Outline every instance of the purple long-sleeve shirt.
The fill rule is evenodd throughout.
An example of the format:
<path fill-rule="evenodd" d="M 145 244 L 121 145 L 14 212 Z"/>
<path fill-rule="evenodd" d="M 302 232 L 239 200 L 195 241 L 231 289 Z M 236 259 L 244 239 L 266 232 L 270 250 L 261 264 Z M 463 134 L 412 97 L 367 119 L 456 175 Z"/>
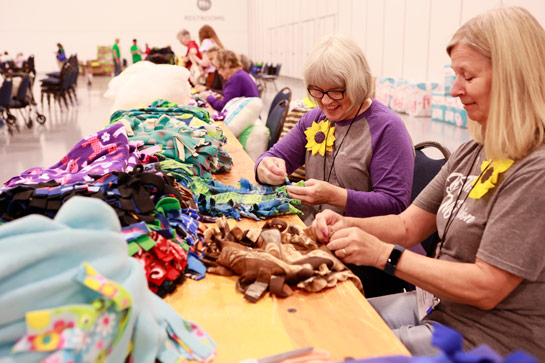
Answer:
<path fill-rule="evenodd" d="M 277 157 L 285 160 L 288 175 L 305 163 L 306 179 L 328 180 L 332 184 L 347 189 L 347 201 L 344 215 L 349 216 L 363 217 L 401 213 L 410 203 L 414 165 L 414 151 L 410 137 L 403 122 L 397 114 L 373 98 L 371 106 L 355 119 L 333 122 L 335 140 L 333 152 L 326 152 L 325 158 L 318 153 L 314 155 L 305 148 L 307 141 L 305 131 L 316 121 L 325 120 L 325 114 L 318 108 L 307 112 L 291 130 L 268 151 L 261 155 L 256 162 L 256 168 L 264 157 Z M 314 206 L 305 214 L 312 213 L 311 219 L 320 210 L 319 206 Z M 341 212 L 332 206 L 324 205 L 323 207 Z M 333 163 L 334 153 L 338 154 Z M 305 222 L 311 222 L 306 217 Z"/>
<path fill-rule="evenodd" d="M 229 78 L 223 87 L 223 97 L 220 101 L 210 94 L 206 100 L 216 111 L 221 111 L 227 102 L 232 99 L 238 97 L 259 97 L 259 92 L 255 82 L 248 73 L 240 69 Z"/>

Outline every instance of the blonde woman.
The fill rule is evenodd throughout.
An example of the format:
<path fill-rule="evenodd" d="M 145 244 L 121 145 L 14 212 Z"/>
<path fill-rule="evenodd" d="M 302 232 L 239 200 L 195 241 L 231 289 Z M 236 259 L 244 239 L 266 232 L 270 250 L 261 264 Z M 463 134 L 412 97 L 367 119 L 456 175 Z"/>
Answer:
<path fill-rule="evenodd" d="M 362 219 L 348 218 L 329 212 L 319 213 L 313 225 L 314 231 L 343 262 L 377 267 L 420 287 L 416 292 L 387 296 L 369 300 L 396 334 L 413 354 L 435 354 L 431 341 L 434 322 L 455 328 L 463 334 L 465 349 L 487 344 L 502 355 L 520 348 L 545 362 L 545 245 L 543 241 L 545 226 L 541 219 L 545 198 L 545 90 L 545 31 L 528 11 L 518 7 L 496 8 L 470 20 L 455 33 L 447 47 L 456 79 L 450 94 L 461 99 L 471 121 L 470 127 L 473 140 L 464 144 L 453 154 L 440 172 L 407 210 L 398 215 Z M 403 249 L 418 243 L 434 231 L 438 231 L 441 240 L 433 259 Z M 417 295 L 429 297 L 430 304 L 417 304 Z"/>
<path fill-rule="evenodd" d="M 219 73 L 225 81 L 223 88 L 223 98 L 218 98 L 208 91 L 204 91 L 199 94 L 199 97 L 205 100 L 217 111 L 221 111 L 227 102 L 232 99 L 238 97 L 259 97 L 257 86 L 248 73 L 242 70 L 242 65 L 237 54 L 229 50 L 219 50 L 214 58 L 214 62 Z"/>

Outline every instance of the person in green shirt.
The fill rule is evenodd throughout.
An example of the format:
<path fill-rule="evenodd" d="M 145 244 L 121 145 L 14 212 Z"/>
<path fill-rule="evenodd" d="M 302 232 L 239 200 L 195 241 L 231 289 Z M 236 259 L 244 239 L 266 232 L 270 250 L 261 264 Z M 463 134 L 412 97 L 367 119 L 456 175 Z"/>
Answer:
<path fill-rule="evenodd" d="M 120 75 L 121 71 L 121 62 L 119 45 L 120 39 L 116 37 L 115 42 L 115 43 L 112 48 L 112 54 L 114 65 L 114 76 Z"/>
<path fill-rule="evenodd" d="M 133 44 L 130 49 L 131 51 L 133 64 L 138 62 L 142 60 L 141 54 L 143 53 L 141 51 L 137 44 L 137 39 L 133 39 Z"/>

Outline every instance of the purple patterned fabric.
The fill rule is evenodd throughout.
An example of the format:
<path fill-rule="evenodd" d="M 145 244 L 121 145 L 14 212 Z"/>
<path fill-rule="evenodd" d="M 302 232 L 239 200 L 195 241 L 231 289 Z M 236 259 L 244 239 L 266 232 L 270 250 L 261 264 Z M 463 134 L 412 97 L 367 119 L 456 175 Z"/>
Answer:
<path fill-rule="evenodd" d="M 94 181 L 88 174 L 101 175 L 114 171 L 126 172 L 132 170 L 139 160 L 138 152 L 134 146 L 129 144 L 124 124 L 118 123 L 92 134 L 79 141 L 59 162 L 49 168 L 35 167 L 24 172 L 19 176 L 13 177 L 5 183 L 6 188 L 21 184 L 33 184 L 53 180 L 62 184 L 69 184 L 84 181 Z"/>

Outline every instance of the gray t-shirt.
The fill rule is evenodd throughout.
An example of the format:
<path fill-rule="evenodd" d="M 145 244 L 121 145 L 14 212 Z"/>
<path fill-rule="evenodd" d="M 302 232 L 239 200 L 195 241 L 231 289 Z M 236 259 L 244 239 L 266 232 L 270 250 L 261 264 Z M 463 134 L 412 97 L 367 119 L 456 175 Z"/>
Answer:
<path fill-rule="evenodd" d="M 501 354 L 506 354 L 520 348 L 545 362 L 545 222 L 542 218 L 545 205 L 545 147 L 540 148 L 521 160 L 517 161 L 505 172 L 500 175 L 496 186 L 480 199 L 467 198 L 473 180 L 480 175 L 484 153 L 481 146 L 473 140 L 462 145 L 451 157 L 439 173 L 417 198 L 413 204 L 435 214 L 439 236 L 444 240 L 439 256 L 441 260 L 471 263 L 475 261 L 476 257 L 494 266 L 523 278 L 523 282 L 492 310 L 483 310 L 443 299 L 436 309 L 429 314 L 428 318 L 454 328 L 463 333 L 465 349 L 485 343 Z M 445 228 L 455 203 L 456 207 L 445 237 Z"/>

